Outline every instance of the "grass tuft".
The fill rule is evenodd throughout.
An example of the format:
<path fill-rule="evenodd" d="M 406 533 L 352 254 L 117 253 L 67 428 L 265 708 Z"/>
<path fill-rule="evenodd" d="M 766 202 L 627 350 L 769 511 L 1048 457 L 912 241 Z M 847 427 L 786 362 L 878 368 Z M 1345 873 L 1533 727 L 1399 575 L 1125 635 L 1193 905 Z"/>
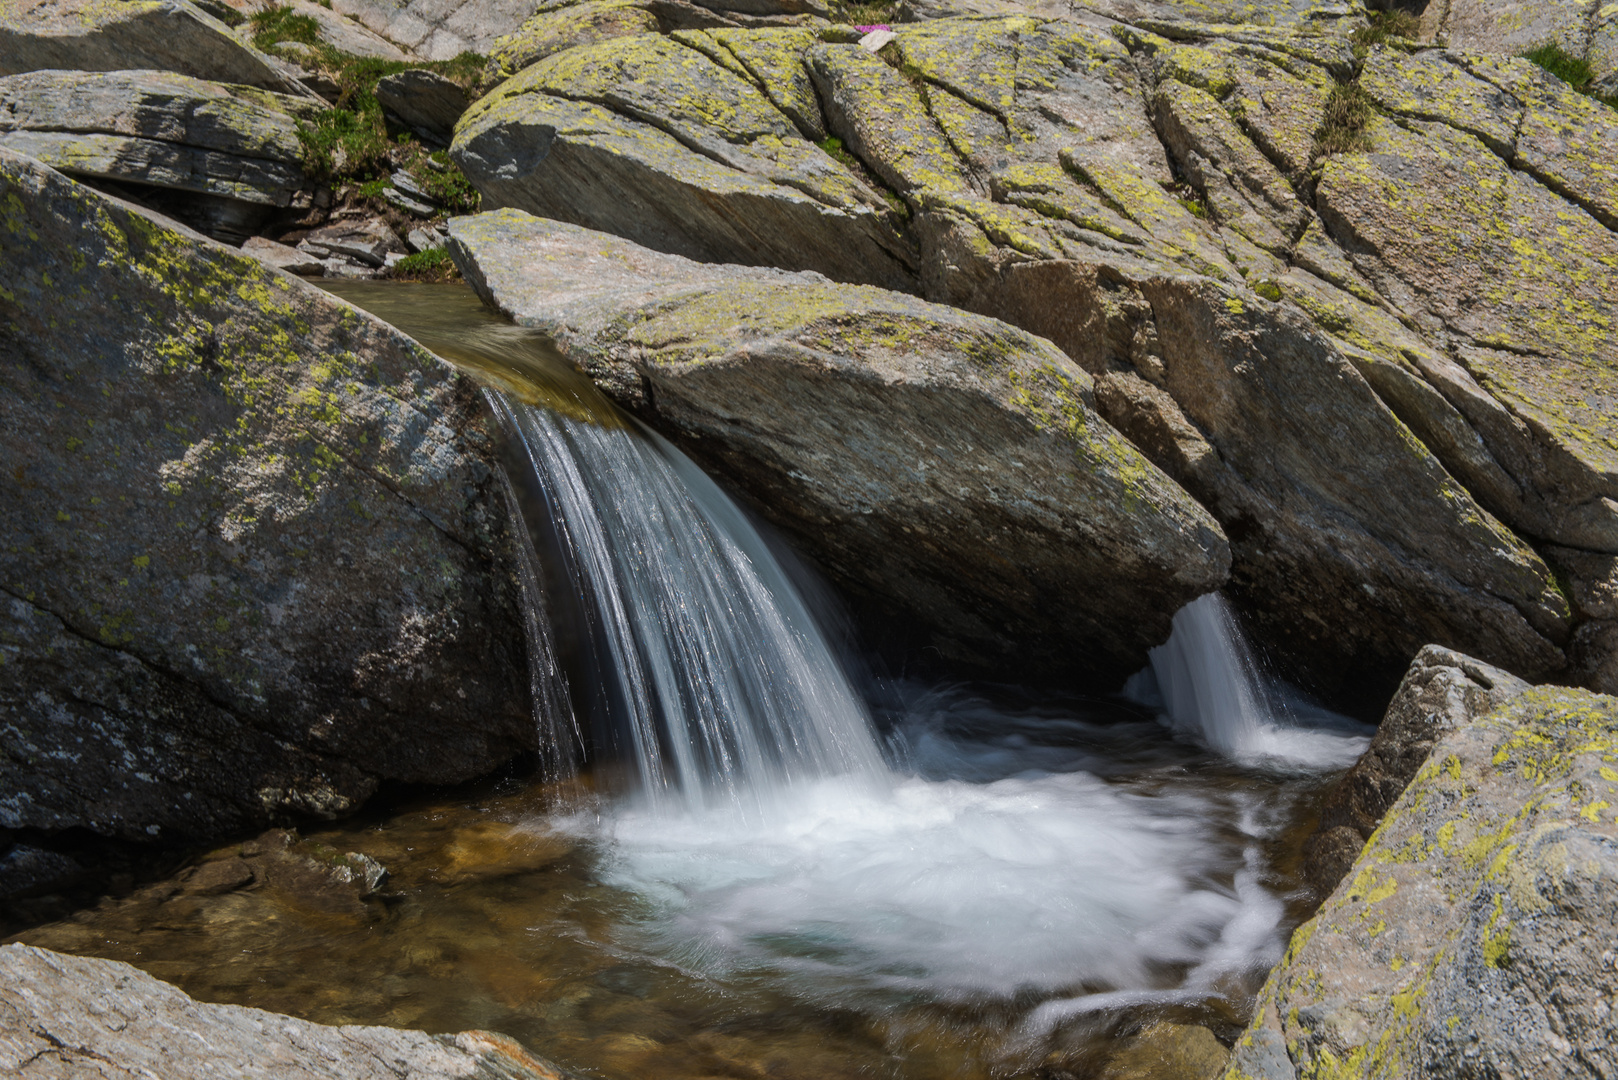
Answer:
<path fill-rule="evenodd" d="M 1587 92 L 1594 79 L 1594 70 L 1587 60 L 1569 53 L 1559 43 L 1547 42 L 1520 54 L 1552 75 L 1581 92 Z"/>
<path fill-rule="evenodd" d="M 1385 11 L 1375 10 L 1368 12 L 1368 24 L 1353 31 L 1350 37 L 1361 55 L 1372 47 L 1386 44 L 1395 40 L 1414 39 L 1420 34 L 1420 19 L 1412 13 L 1399 9 Z"/>
<path fill-rule="evenodd" d="M 442 151 L 431 154 L 410 135 L 391 140 L 375 89 L 380 79 L 412 68 L 430 70 L 460 84 L 473 99 L 486 88 L 487 66 L 484 58 L 469 51 L 447 61 L 397 61 L 350 55 L 320 40 L 315 20 L 284 7 L 270 7 L 251 16 L 254 46 L 275 55 L 286 43 L 302 46 L 292 58 L 305 68 L 312 66 L 338 88 L 334 106 L 318 114 L 311 123 L 299 122 L 298 131 L 304 150 L 304 169 L 313 177 L 331 183 L 350 181 L 361 184 L 361 195 L 380 197 L 387 176 L 396 165 L 411 169 L 438 200 L 455 212 L 470 212 L 477 208 L 476 192 Z M 430 157 L 435 167 L 414 168 Z"/>
<path fill-rule="evenodd" d="M 429 248 L 421 252 L 407 256 L 394 265 L 388 275 L 391 279 L 427 282 L 440 282 L 454 280 L 460 275 L 452 259 L 444 248 Z"/>
<path fill-rule="evenodd" d="M 1343 153 L 1359 152 L 1369 149 L 1370 143 L 1365 128 L 1372 114 L 1371 97 L 1355 82 L 1336 84 L 1328 97 L 1322 121 L 1314 134 L 1316 158 Z"/>

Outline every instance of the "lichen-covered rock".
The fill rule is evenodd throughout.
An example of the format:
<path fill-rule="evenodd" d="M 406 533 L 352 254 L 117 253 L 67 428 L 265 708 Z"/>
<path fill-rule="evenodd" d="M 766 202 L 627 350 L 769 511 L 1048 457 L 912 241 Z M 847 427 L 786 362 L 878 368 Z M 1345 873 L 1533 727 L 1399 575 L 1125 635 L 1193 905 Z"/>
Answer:
<path fill-rule="evenodd" d="M 356 21 L 376 34 L 427 60 L 449 60 L 464 52 L 489 54 L 498 38 L 515 30 L 536 8 L 535 0 L 332 0 L 331 9 L 337 14 Z"/>
<path fill-rule="evenodd" d="M 1618 1014 L 1610 1007 L 1618 988 L 1611 947 L 1618 903 L 1618 699 L 1548 686 L 1527 690 L 1497 710 L 1443 735 L 1345 878 L 1313 919 L 1295 931 L 1286 955 L 1259 996 L 1256 1017 L 1234 1048 L 1227 1080 L 1290 1080 L 1307 1077 L 1589 1077 L 1618 1072 Z"/>
<path fill-rule="evenodd" d="M 411 69 L 384 77 L 377 82 L 376 93 L 379 102 L 390 116 L 429 142 L 447 147 L 456 123 L 468 106 L 466 91 L 457 83 L 433 72 L 422 69 Z"/>
<path fill-rule="evenodd" d="M 1598 75 L 1611 71 L 1615 57 L 1597 41 L 1592 41 L 1592 27 L 1598 27 L 1611 6 L 1601 0 L 1450 0 L 1443 4 L 1431 4 L 1423 22 L 1424 37 L 1445 40 L 1452 48 L 1511 55 L 1549 43 L 1558 45 L 1572 55 L 1592 61 Z"/>
<path fill-rule="evenodd" d="M 371 1026 L 327 1026 L 247 1007 L 203 1003 L 129 965 L 115 961 L 70 956 L 13 943 L 0 948 L 0 1071 L 23 1080 L 87 1076 L 119 1080 L 158 1076 L 171 1080 L 200 1080 L 228 1075 L 246 1080 L 509 1080 L 564 1080 L 566 1074 L 505 1036 L 480 1030 L 447 1035 Z"/>
<path fill-rule="evenodd" d="M 697 264 L 579 228 L 502 210 L 450 222 L 451 252 L 481 296 L 522 324 L 539 328 L 610 393 L 732 484 L 844 583 L 905 613 L 952 660 L 1080 677 L 1120 679 L 1166 636 L 1173 611 L 1222 582 L 1227 569 L 1225 539 L 1207 514 L 1094 413 L 1090 377 L 1048 343 L 1004 324 L 874 288 L 835 284 L 815 275 Z"/>
<path fill-rule="evenodd" d="M 158 71 L 75 72 L 39 71 L 0 78 L 0 145 L 73 175 L 207 195 L 245 204 L 245 221 L 257 220 L 274 209 L 310 205 L 313 185 L 304 173 L 296 120 L 305 111 L 300 100 Z M 247 207 L 263 208 L 256 217 Z"/>
<path fill-rule="evenodd" d="M 1304 875 L 1320 897 L 1328 896 L 1345 875 L 1389 810 L 1416 776 L 1438 740 L 1528 691 L 1530 685 L 1502 670 L 1436 646 L 1427 646 L 1417 655 L 1386 712 L 1368 749 L 1325 799 L 1316 832 L 1305 845 Z"/>
<path fill-rule="evenodd" d="M 1614 114 L 1522 60 L 1439 49 L 1356 52 L 1347 31 L 1364 24 L 1360 6 L 1170 3 L 973 5 L 978 16 L 905 23 L 875 56 L 837 32 L 704 30 L 557 52 L 468 114 L 453 149 L 490 206 L 512 205 L 697 259 L 817 270 L 839 280 L 893 285 L 1045 335 L 1103 384 L 1100 400 L 1123 429 L 1210 507 L 1235 539 L 1234 595 L 1256 627 L 1287 646 L 1322 690 L 1372 678 L 1385 693 L 1421 645 L 1436 640 L 1534 678 L 1564 669 L 1575 622 L 1535 547 L 1545 543 L 1618 552 L 1613 365 Z M 850 183 L 901 208 L 874 243 L 893 259 L 856 259 L 842 196 Z M 1366 151 L 1326 152 L 1327 103 L 1352 81 L 1371 102 Z M 1202 355 L 1192 333 L 1235 318 L 1197 379 L 1169 385 L 1169 354 Z M 1316 372 L 1257 394 L 1253 373 L 1292 365 L 1266 351 L 1288 341 Z M 1336 455 L 1307 416 L 1339 415 L 1374 450 Z M 793 134 L 838 137 L 827 156 L 800 153 Z M 883 216 L 863 195 L 862 222 Z"/>
<path fill-rule="evenodd" d="M 294 814 L 330 815 L 353 809 L 383 781 L 452 782 L 483 774 L 533 744 L 520 613 L 488 417 L 476 388 L 402 335 L 289 276 L 0 149 L 0 440 L 8 466 L 0 476 L 0 716 L 0 826 L 181 839 L 209 836 Z"/>
<path fill-rule="evenodd" d="M 49 69 L 104 71 L 144 69 L 172 72 L 201 79 L 252 86 L 306 96 L 302 86 L 270 58 L 241 43 L 225 24 L 185 0 L 3 0 L 0 4 L 0 76 Z"/>
<path fill-rule="evenodd" d="M 321 42 L 352 56 L 367 57 L 388 61 L 403 61 L 410 58 L 411 53 L 394 42 L 370 29 L 359 20 L 346 17 L 331 7 L 309 0 L 281 0 L 279 5 L 288 8 L 291 14 L 310 19 L 314 22 L 317 37 Z M 253 30 L 250 23 L 238 29 L 238 36 L 250 43 Z"/>
<path fill-rule="evenodd" d="M 886 202 L 798 132 L 753 83 L 699 51 L 673 39 L 650 35 L 612 40 L 565 52 L 536 63 L 474 105 L 459 123 L 451 153 L 492 208 L 509 207 L 614 233 L 656 249 L 708 259 L 820 270 L 841 279 L 898 287 L 914 285 L 904 246 L 893 231 Z"/>

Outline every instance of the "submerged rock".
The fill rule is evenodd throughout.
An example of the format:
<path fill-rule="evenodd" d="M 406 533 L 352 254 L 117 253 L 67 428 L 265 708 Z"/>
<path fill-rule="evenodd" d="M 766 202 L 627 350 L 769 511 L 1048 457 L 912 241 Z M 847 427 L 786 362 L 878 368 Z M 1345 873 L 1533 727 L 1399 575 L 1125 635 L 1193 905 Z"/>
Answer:
<path fill-rule="evenodd" d="M 1535 679 L 1566 671 L 1577 622 L 1536 547 L 1551 542 L 1591 551 L 1618 552 L 1614 411 L 1611 275 L 1618 208 L 1610 165 L 1614 113 L 1518 60 L 1440 50 L 1357 54 L 1347 32 L 1363 22 L 1357 5 L 1159 4 L 969 5 L 978 16 L 904 23 L 877 56 L 834 31 L 713 29 L 619 38 L 549 53 L 467 112 L 450 151 L 491 207 L 516 207 L 700 260 L 818 271 L 838 280 L 902 288 L 1045 335 L 1095 378 L 1100 412 L 1215 514 L 1233 540 L 1232 592 L 1257 630 L 1286 648 L 1322 689 L 1391 684 L 1420 646 L 1436 640 Z M 1318 140 L 1337 86 L 1350 81 L 1371 101 L 1360 148 L 1335 152 Z M 1598 631 L 1578 630 L 1578 664 L 1606 663 Z"/>
<path fill-rule="evenodd" d="M 471 1031 L 447 1035 L 369 1026 L 327 1026 L 247 1007 L 203 1003 L 123 962 L 69 956 L 19 944 L 0 946 L 0 1071 L 23 1078 L 67 1076 L 160 1076 L 170 1080 L 200 1080 L 227 1075 L 247 1080 L 297 1078 L 341 1080 L 422 1080 L 458 1076 L 469 1080 L 565 1080 L 561 1069 L 527 1052 L 515 1040 L 491 1032 Z"/>
<path fill-rule="evenodd" d="M 452 220 L 450 251 L 482 297 L 521 324 L 538 328 L 615 398 L 729 481 L 842 582 L 887 602 L 933 632 L 932 644 L 954 661 L 1119 681 L 1164 639 L 1174 610 L 1220 584 L 1228 568 L 1226 540 L 1211 517 L 1095 414 L 1091 378 L 1047 342 L 1001 323 L 875 288 L 835 284 L 817 275 L 699 264 L 573 226 L 506 211 Z"/>
<path fill-rule="evenodd" d="M 185 0 L 3 0 L 0 4 L 0 76 L 47 69 L 106 71 L 142 69 L 171 72 L 201 79 L 259 87 L 304 96 L 303 88 L 278 62 L 241 43 L 226 25 Z"/>
<path fill-rule="evenodd" d="M 489 419 L 477 387 L 391 328 L 261 263 L 0 149 L 0 440 L 8 465 L 0 476 L 0 657 L 0 706 L 8 725 L 0 750 L 0 827 L 79 828 L 130 839 L 207 837 L 296 814 L 335 815 L 355 808 L 384 780 L 448 783 L 481 775 L 534 744 L 522 623 Z"/>
<path fill-rule="evenodd" d="M 1618 771 L 1618 699 L 1551 687 L 1528 690 L 1496 710 L 1444 735 L 1345 878 L 1313 919 L 1295 931 L 1288 953 L 1261 993 L 1255 1018 L 1235 1049 L 1227 1077 L 1272 1080 L 1311 1076 L 1582 1077 L 1618 1071 L 1618 1015 L 1609 1007 L 1618 988 L 1610 944 L 1618 915 Z"/>

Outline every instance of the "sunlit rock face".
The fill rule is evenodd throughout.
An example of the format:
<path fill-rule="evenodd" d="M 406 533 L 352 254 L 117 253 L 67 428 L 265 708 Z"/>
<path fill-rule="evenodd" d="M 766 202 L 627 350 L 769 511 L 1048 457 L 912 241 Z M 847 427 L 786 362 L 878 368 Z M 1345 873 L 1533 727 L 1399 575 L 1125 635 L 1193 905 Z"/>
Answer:
<path fill-rule="evenodd" d="M 1441 738 L 1317 916 L 1296 931 L 1284 962 L 1270 975 L 1249 1030 L 1237 1041 L 1227 1077 L 1284 1080 L 1332 1070 L 1340 1075 L 1462 1077 L 1482 1074 L 1569 1077 L 1612 1069 L 1618 1036 L 1609 1002 L 1615 989 L 1610 951 L 1591 944 L 1609 939 L 1618 908 L 1614 852 L 1618 831 L 1611 804 L 1618 796 L 1618 776 L 1608 764 L 1618 753 L 1618 699 L 1555 687 L 1520 690 L 1497 708 L 1465 722 L 1463 698 L 1488 689 L 1489 673 L 1464 657 L 1425 654 L 1407 687 L 1412 698 L 1449 699 L 1464 721 Z"/>
<path fill-rule="evenodd" d="M 1615 113 L 1519 58 L 1353 40 L 1366 17 L 1354 6 L 1099 5 L 1054 12 L 1021 7 L 895 25 L 895 39 L 873 55 L 841 28 L 688 31 L 590 41 L 549 51 L 474 106 L 461 120 L 452 152 L 491 205 L 518 208 L 703 261 L 771 266 L 899 289 L 1009 322 L 1050 339 L 1094 379 L 1097 411 L 1212 512 L 1232 540 L 1232 592 L 1246 616 L 1322 687 L 1393 686 L 1411 655 L 1431 641 L 1462 649 L 1527 677 L 1601 670 L 1604 636 L 1581 623 L 1538 548 L 1549 542 L 1587 553 L 1618 553 L 1614 303 L 1608 283 L 1618 247 L 1610 154 Z"/>
<path fill-rule="evenodd" d="M 451 223 L 451 249 L 482 296 L 520 323 L 543 330 L 610 395 L 675 438 L 700 462 L 727 479 L 839 580 L 902 609 L 953 661 L 1116 684 L 1144 663 L 1146 650 L 1166 638 L 1174 610 L 1225 580 L 1229 548 L 1213 517 L 1095 413 L 1092 378 L 1048 342 L 1003 323 L 872 287 L 837 284 L 817 275 L 698 263 L 576 227 L 503 210 Z"/>
<path fill-rule="evenodd" d="M 8 727 L 0 756 L 0 828 L 79 828 L 141 840 L 207 837 L 290 814 L 332 815 L 352 810 L 384 780 L 450 782 L 483 774 L 533 744 L 521 621 L 488 417 L 476 387 L 393 329 L 253 259 L 96 193 L 32 161 L 0 150 L 0 376 L 6 468 L 0 482 L 1 700 Z"/>

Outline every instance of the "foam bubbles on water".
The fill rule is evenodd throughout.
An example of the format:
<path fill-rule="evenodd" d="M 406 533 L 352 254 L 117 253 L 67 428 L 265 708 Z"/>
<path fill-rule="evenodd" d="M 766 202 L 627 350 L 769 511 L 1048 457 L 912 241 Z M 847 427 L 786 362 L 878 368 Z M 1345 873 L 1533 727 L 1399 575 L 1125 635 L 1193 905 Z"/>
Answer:
<path fill-rule="evenodd" d="M 1160 710 L 1160 720 L 1175 732 L 1234 761 L 1249 765 L 1320 771 L 1348 768 L 1365 750 L 1373 729 L 1312 705 L 1284 687 L 1267 683 L 1259 674 L 1252 652 L 1233 613 L 1219 593 L 1210 593 L 1185 606 L 1174 616 L 1170 641 L 1151 651 L 1149 666 L 1128 681 L 1124 694 L 1138 703 Z"/>
<path fill-rule="evenodd" d="M 633 932 L 644 949 L 714 978 L 761 977 L 810 1000 L 873 1007 L 902 996 L 961 1002 L 1061 999 L 1037 1021 L 1051 1028 L 1065 1019 L 1062 1002 L 1085 1001 L 1105 1009 L 1147 1000 L 1203 1000 L 1223 991 L 1227 976 L 1268 968 L 1280 948 L 1281 905 L 1263 886 L 1254 841 L 1263 830 L 1254 795 L 1178 775 L 1173 783 L 1139 783 L 1103 778 L 1084 765 L 1125 762 L 1180 773 L 1195 753 L 1169 743 L 1152 723 L 1092 724 L 1079 717 L 997 714 L 983 702 L 958 696 L 921 702 L 895 736 L 916 774 L 900 777 L 889 791 L 833 778 L 791 788 L 764 817 L 706 810 L 679 815 L 621 808 L 605 823 L 604 880 L 642 896 L 646 906 Z"/>

